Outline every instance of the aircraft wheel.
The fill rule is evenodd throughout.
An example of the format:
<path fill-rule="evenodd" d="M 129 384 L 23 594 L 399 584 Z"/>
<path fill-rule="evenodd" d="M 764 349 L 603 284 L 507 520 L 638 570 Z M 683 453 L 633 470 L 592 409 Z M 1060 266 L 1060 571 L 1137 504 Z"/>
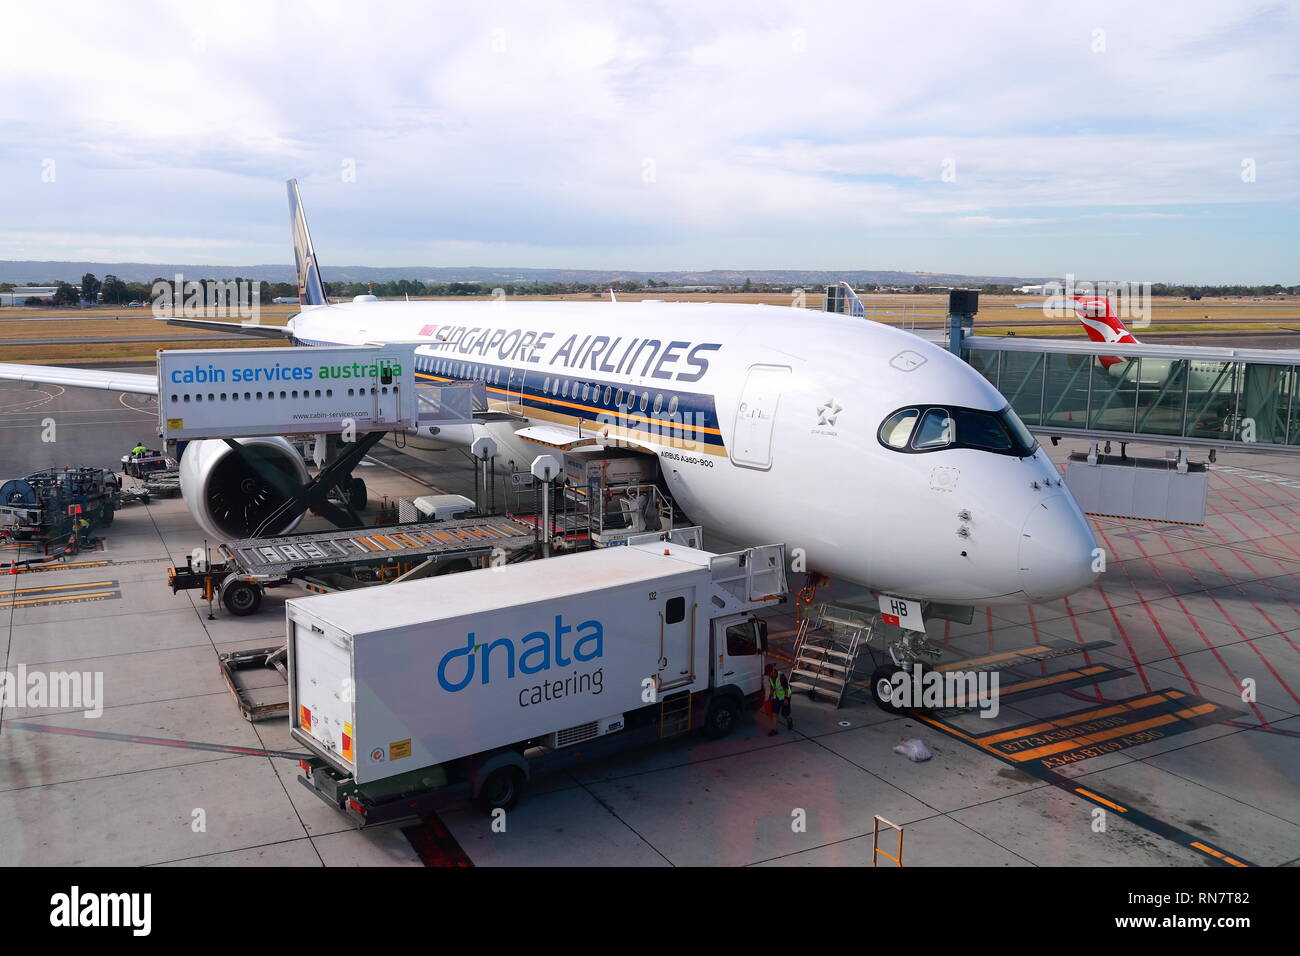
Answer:
<path fill-rule="evenodd" d="M 895 704 L 893 700 L 893 688 L 892 683 L 896 675 L 901 672 L 899 668 L 891 664 L 878 667 L 873 671 L 870 688 L 873 701 L 882 709 L 890 713 L 902 713 L 904 708 Z"/>

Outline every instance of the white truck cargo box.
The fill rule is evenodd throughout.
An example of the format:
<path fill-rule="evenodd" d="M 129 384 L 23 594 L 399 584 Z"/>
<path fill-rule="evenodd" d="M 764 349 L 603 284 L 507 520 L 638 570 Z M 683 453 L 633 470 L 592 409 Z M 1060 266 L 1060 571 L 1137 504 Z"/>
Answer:
<path fill-rule="evenodd" d="M 775 600 L 767 595 L 741 595 L 736 556 L 720 556 L 682 546 L 654 542 L 353 591 L 289 600 L 286 605 L 289 648 L 291 724 L 294 736 L 362 784 L 574 728 L 645 707 L 652 696 L 709 686 L 709 619 L 726 600 Z M 784 582 L 779 545 L 751 568 L 747 584 L 751 591 Z"/>

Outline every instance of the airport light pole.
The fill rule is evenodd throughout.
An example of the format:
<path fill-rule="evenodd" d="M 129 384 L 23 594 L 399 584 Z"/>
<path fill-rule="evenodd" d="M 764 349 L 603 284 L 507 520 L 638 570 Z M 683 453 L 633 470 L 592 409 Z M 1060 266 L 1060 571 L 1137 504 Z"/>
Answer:
<path fill-rule="evenodd" d="M 961 289 L 951 289 L 949 293 L 948 323 L 949 335 L 949 351 L 961 358 L 961 348 L 965 336 L 973 327 L 974 317 L 978 310 L 979 290 Z"/>
<path fill-rule="evenodd" d="M 559 475 L 559 462 L 554 456 L 547 454 L 536 457 L 532 463 L 530 470 L 533 475 L 543 486 L 542 500 L 543 504 L 542 522 L 543 530 L 543 557 L 550 557 L 550 501 L 551 483 L 553 476 Z"/>

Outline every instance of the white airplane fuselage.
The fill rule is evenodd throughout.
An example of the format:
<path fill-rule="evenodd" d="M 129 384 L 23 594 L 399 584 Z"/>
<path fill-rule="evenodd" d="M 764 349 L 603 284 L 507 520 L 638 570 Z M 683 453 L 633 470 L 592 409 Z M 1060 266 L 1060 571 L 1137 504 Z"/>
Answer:
<path fill-rule="evenodd" d="M 438 442 L 468 446 L 478 435 L 491 435 L 521 470 L 546 449 L 514 434 L 527 425 L 558 425 L 632 444 L 658 456 L 667 489 L 692 519 L 741 544 L 781 542 L 803 566 L 888 594 L 938 602 L 982 605 L 1053 599 L 1092 583 L 1096 539 L 1053 464 L 1040 448 L 1021 457 L 961 446 L 925 451 L 890 448 L 879 438 L 882 423 L 900 409 L 938 405 L 995 412 L 1007 406 L 1004 397 L 966 362 L 908 333 L 859 318 L 778 307 L 683 303 L 506 302 L 362 302 L 304 308 L 291 322 L 295 339 L 307 346 L 429 340 L 417 349 L 417 377 L 424 381 L 485 381 L 492 405 L 528 420 L 420 431 Z"/>

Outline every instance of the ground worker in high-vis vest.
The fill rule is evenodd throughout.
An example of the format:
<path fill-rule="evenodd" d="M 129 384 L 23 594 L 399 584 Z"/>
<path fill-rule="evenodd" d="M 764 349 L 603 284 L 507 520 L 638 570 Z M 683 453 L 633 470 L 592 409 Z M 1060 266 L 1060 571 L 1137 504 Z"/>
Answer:
<path fill-rule="evenodd" d="M 790 698 L 792 693 L 787 676 L 778 671 L 775 665 L 769 664 L 766 669 L 767 707 L 773 718 L 773 725 L 769 732 L 769 736 L 778 734 L 777 723 L 783 716 L 788 729 L 793 730 L 793 721 L 791 715 Z"/>

